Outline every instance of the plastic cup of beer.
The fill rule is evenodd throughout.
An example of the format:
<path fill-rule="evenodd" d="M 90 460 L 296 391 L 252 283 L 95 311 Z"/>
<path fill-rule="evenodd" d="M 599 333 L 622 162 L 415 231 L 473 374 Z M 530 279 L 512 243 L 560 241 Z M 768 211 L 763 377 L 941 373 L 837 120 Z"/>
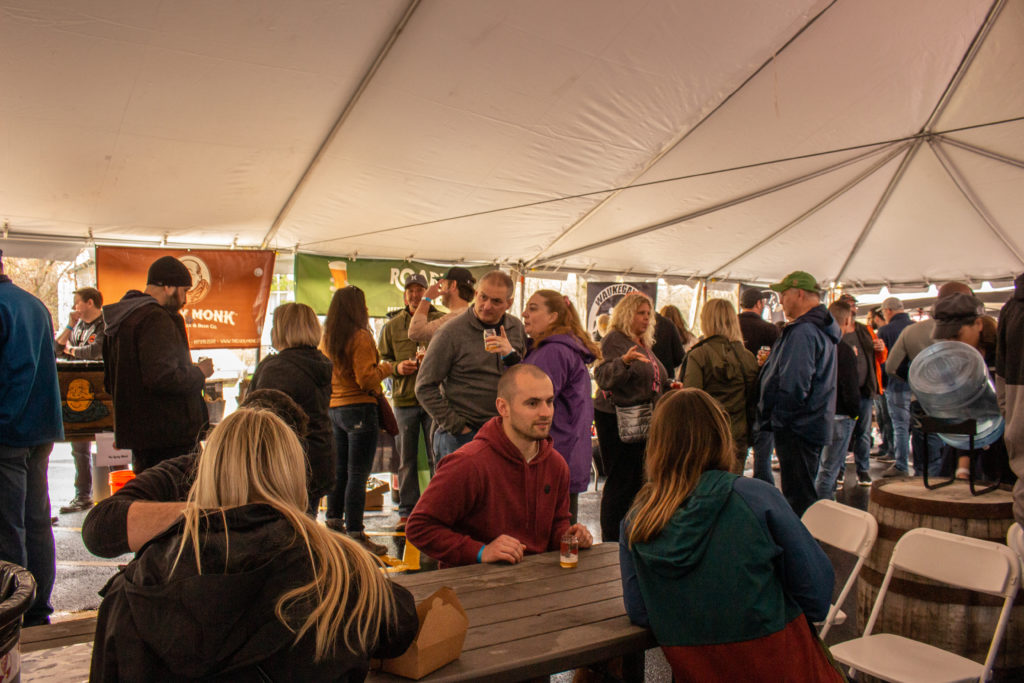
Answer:
<path fill-rule="evenodd" d="M 338 261 L 331 261 L 328 265 L 333 279 L 334 285 L 336 289 L 341 289 L 348 286 L 347 275 L 347 262 L 340 260 Z"/>
<path fill-rule="evenodd" d="M 566 534 L 561 538 L 560 549 L 560 556 L 559 560 L 561 568 L 576 568 L 578 563 L 579 544 L 577 537 L 571 534 Z"/>
<path fill-rule="evenodd" d="M 771 348 L 768 346 L 761 346 L 757 353 L 757 360 L 759 365 L 763 365 L 767 360 L 770 354 Z"/>
<path fill-rule="evenodd" d="M 488 352 L 494 353 L 498 350 L 496 346 L 496 339 L 498 335 L 497 331 L 491 327 L 483 330 L 483 337 L 485 348 Z"/>
<path fill-rule="evenodd" d="M 420 366 L 425 356 L 426 350 L 426 346 L 422 345 L 417 346 L 415 357 L 415 361 L 418 368 Z"/>

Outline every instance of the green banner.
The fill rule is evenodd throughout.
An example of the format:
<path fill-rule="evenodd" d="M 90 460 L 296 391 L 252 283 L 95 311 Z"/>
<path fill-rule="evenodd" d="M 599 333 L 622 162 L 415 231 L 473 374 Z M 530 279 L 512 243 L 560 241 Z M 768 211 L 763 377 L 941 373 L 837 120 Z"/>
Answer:
<path fill-rule="evenodd" d="M 351 260 L 346 258 L 304 254 L 298 253 L 294 259 L 295 301 L 309 305 L 319 315 L 326 315 L 334 292 L 340 286 L 353 285 L 359 287 L 365 293 L 371 317 L 381 317 L 403 306 L 403 284 L 407 275 L 414 273 L 422 274 L 431 283 L 442 277 L 449 267 L 412 261 L 359 259 Z M 492 270 L 493 266 L 469 267 L 476 278 Z"/>

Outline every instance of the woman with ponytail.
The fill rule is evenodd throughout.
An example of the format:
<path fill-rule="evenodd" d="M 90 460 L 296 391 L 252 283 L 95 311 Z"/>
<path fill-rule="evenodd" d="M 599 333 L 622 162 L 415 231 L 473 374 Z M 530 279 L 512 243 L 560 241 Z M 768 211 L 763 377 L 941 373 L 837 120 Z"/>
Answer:
<path fill-rule="evenodd" d="M 99 611 L 90 680 L 95 681 L 193 679 L 283 681 L 360 681 L 366 676 L 370 657 L 394 657 L 404 651 L 414 638 L 419 624 L 411 594 L 386 578 L 377 560 L 347 535 L 331 531 L 308 517 L 304 453 L 296 435 L 270 411 L 243 408 L 228 416 L 211 434 L 200 458 L 181 521 L 145 545 L 134 560 L 107 584 Z"/>

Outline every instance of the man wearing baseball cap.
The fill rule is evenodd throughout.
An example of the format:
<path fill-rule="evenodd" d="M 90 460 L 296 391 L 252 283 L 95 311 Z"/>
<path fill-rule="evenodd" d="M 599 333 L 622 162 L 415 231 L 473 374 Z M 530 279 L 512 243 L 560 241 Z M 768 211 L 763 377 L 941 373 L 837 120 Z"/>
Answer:
<path fill-rule="evenodd" d="M 428 287 L 418 306 L 414 310 L 408 332 L 410 339 L 417 342 L 428 343 L 440 327 L 467 310 L 475 297 L 476 279 L 468 269 L 456 266 L 449 269 L 443 277 Z M 436 299 L 450 312 L 435 319 L 429 319 L 428 312 Z"/>
<path fill-rule="evenodd" d="M 432 421 L 429 415 L 420 405 L 415 394 L 416 376 L 419 368 L 418 343 L 409 337 L 409 329 L 413 314 L 418 309 L 427 287 L 427 281 L 423 274 L 411 273 L 404 280 L 404 308 L 389 315 L 390 319 L 382 328 L 378 342 L 381 359 L 392 363 L 392 396 L 396 418 L 399 427 L 398 444 L 400 458 L 399 481 L 399 521 L 396 531 L 403 531 L 408 517 L 420 496 L 418 457 L 422 446 L 428 466 L 433 460 L 430 438 Z M 431 321 L 443 316 L 427 302 L 426 318 Z"/>
<path fill-rule="evenodd" d="M 788 322 L 763 369 L 758 408 L 758 425 L 773 432 L 780 469 L 783 493 L 799 517 L 817 498 L 814 485 L 823 446 L 830 441 L 836 402 L 837 354 L 836 345 L 841 337 L 839 326 L 821 303 L 820 290 L 814 277 L 803 271 L 794 271 L 770 288 L 780 294 L 780 301 Z"/>
<path fill-rule="evenodd" d="M 138 473 L 166 459 L 186 454 L 196 448 L 200 437 L 208 425 L 207 410 L 202 394 L 205 381 L 213 372 L 212 360 L 204 359 L 198 365 L 192 364 L 184 321 L 179 311 L 186 301 L 186 293 L 192 285 L 191 275 L 185 265 L 172 256 L 163 256 L 150 265 L 145 291 L 130 290 L 119 302 L 104 306 L 105 333 L 103 355 L 105 359 L 105 387 L 113 397 L 115 441 L 118 447 L 132 450 L 133 470 Z"/>

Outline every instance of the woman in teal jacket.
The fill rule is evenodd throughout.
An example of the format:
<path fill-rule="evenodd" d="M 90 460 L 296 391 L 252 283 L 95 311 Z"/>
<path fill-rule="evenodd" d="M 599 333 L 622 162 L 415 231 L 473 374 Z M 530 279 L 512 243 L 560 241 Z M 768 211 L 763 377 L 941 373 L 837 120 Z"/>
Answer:
<path fill-rule="evenodd" d="M 633 623 L 650 627 L 666 655 L 677 681 L 842 681 L 842 676 L 832 665 L 810 622 L 826 617 L 835 576 L 829 560 L 777 489 L 759 480 L 729 473 L 734 458 L 729 419 L 716 401 L 699 389 L 685 389 L 667 394 L 657 406 L 650 429 L 646 465 L 648 481 L 638 494 L 620 533 L 620 559 L 626 609 Z"/>

